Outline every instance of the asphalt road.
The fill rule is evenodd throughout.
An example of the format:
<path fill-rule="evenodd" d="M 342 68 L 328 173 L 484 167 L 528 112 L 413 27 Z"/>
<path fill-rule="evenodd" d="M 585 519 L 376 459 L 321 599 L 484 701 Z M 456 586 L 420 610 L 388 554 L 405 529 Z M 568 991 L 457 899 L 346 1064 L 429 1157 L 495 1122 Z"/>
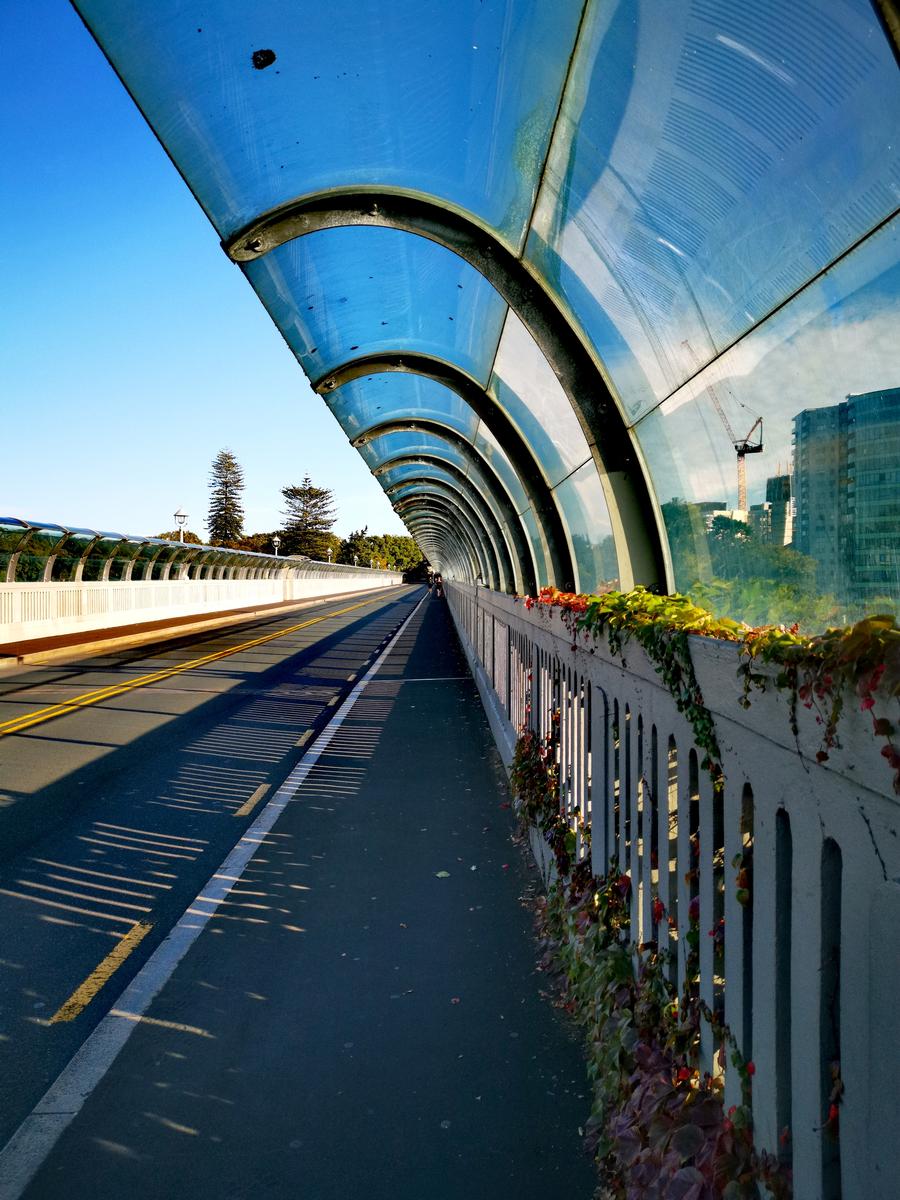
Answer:
<path fill-rule="evenodd" d="M 0 678 L 0 1146 L 8 1138 L 167 933 L 275 789 L 294 768 L 317 731 L 421 596 L 422 588 L 403 588 L 361 599 L 354 598 L 160 646 L 8 674 Z"/>

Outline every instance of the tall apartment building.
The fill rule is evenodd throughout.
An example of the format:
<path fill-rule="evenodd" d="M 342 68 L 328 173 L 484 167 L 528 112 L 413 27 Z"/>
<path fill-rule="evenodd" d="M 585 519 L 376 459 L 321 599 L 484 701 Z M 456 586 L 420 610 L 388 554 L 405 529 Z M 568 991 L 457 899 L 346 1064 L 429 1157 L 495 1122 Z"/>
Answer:
<path fill-rule="evenodd" d="M 900 597 L 900 545 L 895 534 L 900 516 L 900 387 L 847 396 L 839 405 L 799 412 L 794 419 L 794 492 L 795 504 L 794 547 L 816 559 L 819 588 L 850 604 L 866 604 L 880 597 Z"/>
<path fill-rule="evenodd" d="M 757 539 L 762 542 L 779 546 L 787 546 L 793 541 L 793 520 L 791 496 L 791 476 L 787 474 L 781 474 L 767 478 L 766 483 L 766 497 L 763 503 L 752 505 L 749 511 L 749 522 Z"/>

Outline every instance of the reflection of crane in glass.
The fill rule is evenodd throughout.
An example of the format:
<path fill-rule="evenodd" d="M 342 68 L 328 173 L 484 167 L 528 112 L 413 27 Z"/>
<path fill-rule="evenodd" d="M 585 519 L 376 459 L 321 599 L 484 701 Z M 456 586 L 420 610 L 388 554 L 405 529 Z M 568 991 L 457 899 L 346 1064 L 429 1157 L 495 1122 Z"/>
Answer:
<path fill-rule="evenodd" d="M 729 421 L 713 384 L 707 384 L 706 390 L 735 450 L 737 457 L 738 509 L 747 512 L 747 496 L 745 458 L 747 454 L 761 453 L 763 449 L 763 421 L 761 416 L 757 418 L 747 434 L 742 439 L 736 436 Z M 696 369 L 700 368 L 689 341 L 685 340 L 682 344 L 694 362 Z M 758 429 L 758 438 L 753 439 Z"/>

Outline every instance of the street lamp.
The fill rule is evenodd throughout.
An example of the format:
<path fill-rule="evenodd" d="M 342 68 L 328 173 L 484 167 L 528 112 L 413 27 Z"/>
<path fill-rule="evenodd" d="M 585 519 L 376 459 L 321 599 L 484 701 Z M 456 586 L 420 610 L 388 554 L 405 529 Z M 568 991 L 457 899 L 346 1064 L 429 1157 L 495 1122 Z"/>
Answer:
<path fill-rule="evenodd" d="M 333 548 L 329 546 L 326 551 L 327 555 L 327 560 L 329 564 L 331 564 L 333 553 Z"/>
<path fill-rule="evenodd" d="M 272 539 L 272 543 L 274 547 L 275 555 L 276 559 L 279 555 L 279 548 L 281 544 L 281 539 L 279 535 L 275 534 Z"/>
<path fill-rule="evenodd" d="M 375 561 L 374 556 L 370 558 L 370 568 L 373 569 L 375 568 Z"/>
<path fill-rule="evenodd" d="M 184 539 L 184 526 L 189 516 L 179 508 L 174 515 L 179 535 L 179 542 L 183 543 Z"/>
<path fill-rule="evenodd" d="M 358 566 L 358 555 L 354 553 L 353 562 L 354 566 Z"/>

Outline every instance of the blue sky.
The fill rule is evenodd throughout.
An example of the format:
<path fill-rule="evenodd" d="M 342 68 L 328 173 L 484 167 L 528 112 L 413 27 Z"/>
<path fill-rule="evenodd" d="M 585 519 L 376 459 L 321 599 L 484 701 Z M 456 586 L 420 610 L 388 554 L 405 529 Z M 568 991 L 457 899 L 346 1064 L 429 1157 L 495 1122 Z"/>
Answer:
<path fill-rule="evenodd" d="M 404 532 L 380 488 L 318 397 L 237 267 L 222 254 L 216 235 L 69 4 L 61 0 L 6 0 L 0 7 L 0 42 L 4 79 L 0 108 L 0 144 L 4 149 L 0 188 L 0 217 L 5 236 L 0 340 L 0 514 L 144 534 L 172 528 L 175 508 L 189 512 L 189 525 L 204 537 L 209 465 L 219 448 L 230 447 L 245 469 L 246 530 L 270 530 L 280 524 L 280 488 L 309 476 L 335 492 L 339 535 L 367 524 L 371 532 Z"/>

